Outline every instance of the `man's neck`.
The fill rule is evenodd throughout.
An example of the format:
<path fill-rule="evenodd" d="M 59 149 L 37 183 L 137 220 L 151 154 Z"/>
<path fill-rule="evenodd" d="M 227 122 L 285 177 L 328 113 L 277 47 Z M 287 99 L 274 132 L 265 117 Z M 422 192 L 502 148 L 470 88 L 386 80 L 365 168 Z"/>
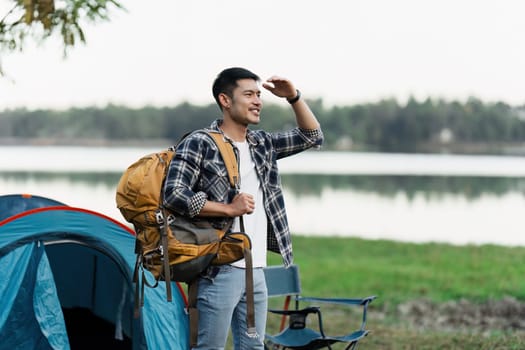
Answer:
<path fill-rule="evenodd" d="M 236 142 L 242 142 L 246 140 L 246 138 L 248 127 L 244 125 L 238 124 L 235 123 L 226 119 L 224 119 L 222 124 L 220 126 L 221 130 L 223 131 L 225 135 L 231 139 Z"/>

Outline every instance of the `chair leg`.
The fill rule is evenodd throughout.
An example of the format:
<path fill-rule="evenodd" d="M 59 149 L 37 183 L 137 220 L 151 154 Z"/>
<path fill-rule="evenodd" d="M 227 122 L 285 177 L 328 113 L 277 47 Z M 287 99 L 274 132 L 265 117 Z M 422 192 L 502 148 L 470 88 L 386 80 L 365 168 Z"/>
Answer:
<path fill-rule="evenodd" d="M 283 314 L 281 318 L 280 331 L 284 330 L 284 329 L 286 326 L 286 322 L 287 316 Z M 283 309 L 288 311 L 291 298 L 291 296 L 289 295 L 287 296 L 286 296 Z"/>
<path fill-rule="evenodd" d="M 352 342 L 344 349 L 347 350 L 356 350 L 358 345 L 358 342 L 354 342 L 356 341 Z"/>
<path fill-rule="evenodd" d="M 267 350 L 285 350 L 285 348 L 277 344 L 272 344 L 271 342 L 269 346 L 266 342 L 264 345 L 264 349 Z"/>

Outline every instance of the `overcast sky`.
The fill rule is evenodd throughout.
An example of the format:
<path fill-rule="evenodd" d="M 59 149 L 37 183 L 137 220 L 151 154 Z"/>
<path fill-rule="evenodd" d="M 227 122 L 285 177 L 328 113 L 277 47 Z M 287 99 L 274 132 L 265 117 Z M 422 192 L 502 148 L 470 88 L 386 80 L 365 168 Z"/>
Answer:
<path fill-rule="evenodd" d="M 465 101 L 470 95 L 488 102 L 502 101 L 514 105 L 525 105 L 525 0 L 339 0 L 314 1 L 306 0 L 266 0 L 254 2 L 243 0 L 122 0 L 129 12 L 114 10 L 110 22 L 84 26 L 88 42 L 71 50 L 69 57 L 64 60 L 57 40 L 40 47 L 31 47 L 22 53 L 1 55 L 2 65 L 9 78 L 0 79 L 0 109 L 21 107 L 62 109 L 71 107 L 104 106 L 109 103 L 137 107 L 146 105 L 174 106 L 183 101 L 199 104 L 212 103 L 211 84 L 218 71 L 231 66 L 243 66 L 266 78 L 274 74 L 290 78 L 307 98 L 322 98 L 327 105 L 350 105 L 393 97 L 402 103 L 411 95 L 420 100 L 428 97 Z M 11 6 L 12 0 L 0 0 L 0 18 Z M 262 94 L 266 102 L 279 102 L 267 93 Z"/>

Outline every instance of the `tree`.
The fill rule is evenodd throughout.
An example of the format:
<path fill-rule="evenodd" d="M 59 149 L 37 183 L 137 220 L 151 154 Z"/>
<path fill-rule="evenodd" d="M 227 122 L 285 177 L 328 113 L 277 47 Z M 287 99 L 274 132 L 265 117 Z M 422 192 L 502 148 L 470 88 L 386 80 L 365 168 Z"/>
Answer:
<path fill-rule="evenodd" d="M 27 39 L 31 38 L 37 42 L 42 42 L 52 36 L 59 35 L 62 39 L 64 56 L 67 55 L 68 50 L 80 42 L 85 44 L 86 38 L 80 23 L 81 19 L 93 22 L 109 20 L 109 11 L 112 6 L 121 10 L 125 10 L 121 4 L 114 0 L 7 0 L 12 2 L 12 8 L 0 19 L 0 52 L 10 52 L 18 50 L 22 51 Z M 0 76 L 3 75 L 0 65 Z"/>

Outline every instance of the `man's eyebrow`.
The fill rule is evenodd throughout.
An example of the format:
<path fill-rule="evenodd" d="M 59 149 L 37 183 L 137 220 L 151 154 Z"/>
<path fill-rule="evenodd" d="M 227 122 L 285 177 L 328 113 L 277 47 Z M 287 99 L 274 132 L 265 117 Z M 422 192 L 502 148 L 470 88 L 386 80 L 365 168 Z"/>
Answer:
<path fill-rule="evenodd" d="M 242 92 L 245 93 L 259 93 L 262 91 L 259 89 L 246 89 Z"/>

